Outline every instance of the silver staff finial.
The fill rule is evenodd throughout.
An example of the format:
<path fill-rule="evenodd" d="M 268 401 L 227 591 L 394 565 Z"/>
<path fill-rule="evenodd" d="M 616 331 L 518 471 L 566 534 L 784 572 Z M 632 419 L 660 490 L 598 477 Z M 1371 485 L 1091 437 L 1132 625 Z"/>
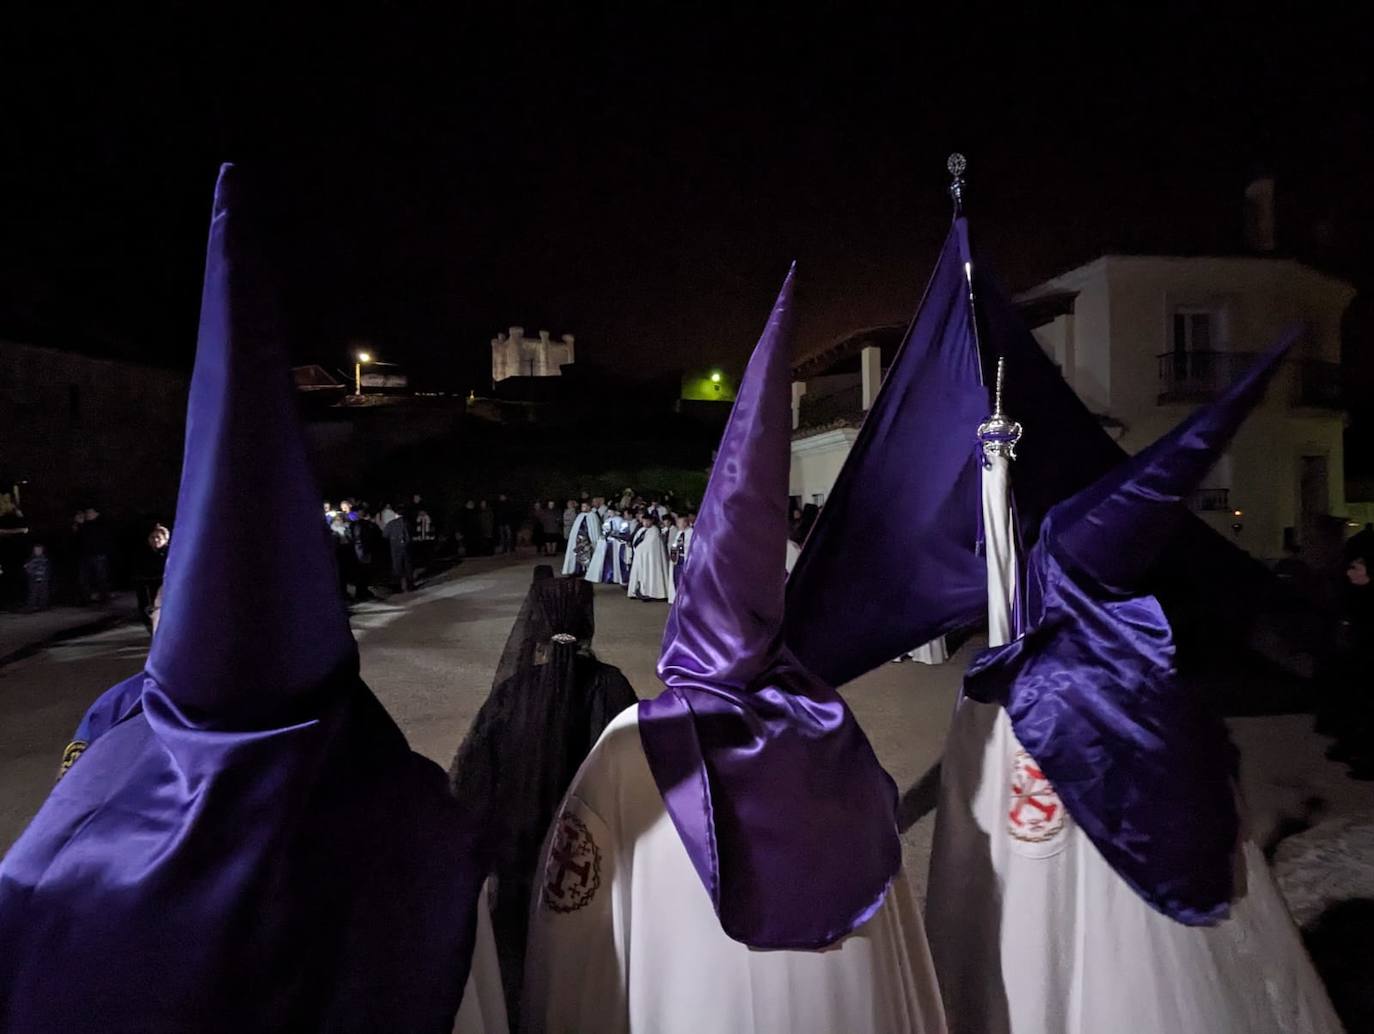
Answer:
<path fill-rule="evenodd" d="M 957 210 L 962 210 L 963 194 L 963 177 L 967 167 L 967 161 L 963 153 L 953 152 L 947 160 L 947 169 L 953 178 L 949 188 L 949 192 L 955 204 Z"/>
<path fill-rule="evenodd" d="M 1014 460 L 1016 456 L 1015 449 L 1022 435 L 1022 426 L 1008 417 L 1003 411 L 1003 392 L 1005 357 L 999 357 L 996 376 L 993 414 L 978 427 L 977 436 L 983 451 L 984 462 L 988 464 L 993 456 L 1002 455 Z"/>

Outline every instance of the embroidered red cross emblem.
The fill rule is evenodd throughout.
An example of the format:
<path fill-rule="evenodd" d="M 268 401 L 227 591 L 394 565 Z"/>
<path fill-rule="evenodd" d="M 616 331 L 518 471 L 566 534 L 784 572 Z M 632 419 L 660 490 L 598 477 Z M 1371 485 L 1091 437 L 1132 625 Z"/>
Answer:
<path fill-rule="evenodd" d="M 600 850 L 586 826 L 577 816 L 565 813 L 559 819 L 545 868 L 544 903 L 551 910 L 564 913 L 575 911 L 587 905 L 595 895 L 600 885 Z"/>
<path fill-rule="evenodd" d="M 1015 839 L 1035 843 L 1051 840 L 1061 832 L 1064 826 L 1064 811 L 1062 802 L 1044 773 L 1025 750 L 1018 750 L 1013 757 L 1010 785 L 1011 802 L 1007 817 L 1009 834 Z"/>

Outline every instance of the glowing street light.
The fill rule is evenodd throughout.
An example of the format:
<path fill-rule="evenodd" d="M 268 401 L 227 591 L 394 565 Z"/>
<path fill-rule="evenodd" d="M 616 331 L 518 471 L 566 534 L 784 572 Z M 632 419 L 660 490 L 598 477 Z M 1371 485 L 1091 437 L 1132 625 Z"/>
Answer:
<path fill-rule="evenodd" d="M 355 395 L 361 395 L 361 365 L 372 362 L 372 356 L 366 351 L 359 351 L 355 357 Z"/>
<path fill-rule="evenodd" d="M 713 384 L 719 384 L 723 378 L 719 371 L 713 371 L 710 376 L 710 378 Z"/>

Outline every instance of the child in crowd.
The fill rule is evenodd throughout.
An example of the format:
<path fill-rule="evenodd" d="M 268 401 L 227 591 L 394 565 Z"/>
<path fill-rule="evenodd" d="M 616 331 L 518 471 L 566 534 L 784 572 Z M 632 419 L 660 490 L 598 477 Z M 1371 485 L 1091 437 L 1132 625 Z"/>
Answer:
<path fill-rule="evenodd" d="M 27 594 L 26 609 L 30 612 L 48 610 L 51 602 L 51 583 L 52 579 L 51 562 L 46 553 L 45 546 L 41 544 L 34 544 L 30 558 L 24 565 L 27 582 Z"/>

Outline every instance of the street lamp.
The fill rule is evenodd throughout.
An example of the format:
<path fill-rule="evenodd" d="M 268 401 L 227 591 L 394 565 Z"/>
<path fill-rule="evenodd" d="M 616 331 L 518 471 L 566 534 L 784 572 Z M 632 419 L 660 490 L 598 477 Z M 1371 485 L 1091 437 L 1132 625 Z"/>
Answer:
<path fill-rule="evenodd" d="M 719 371 L 713 371 L 710 376 L 710 378 L 713 384 L 719 384 L 723 378 Z"/>
<path fill-rule="evenodd" d="M 359 351 L 355 357 L 355 395 L 361 395 L 361 366 L 372 361 L 371 354 L 365 351 Z"/>

